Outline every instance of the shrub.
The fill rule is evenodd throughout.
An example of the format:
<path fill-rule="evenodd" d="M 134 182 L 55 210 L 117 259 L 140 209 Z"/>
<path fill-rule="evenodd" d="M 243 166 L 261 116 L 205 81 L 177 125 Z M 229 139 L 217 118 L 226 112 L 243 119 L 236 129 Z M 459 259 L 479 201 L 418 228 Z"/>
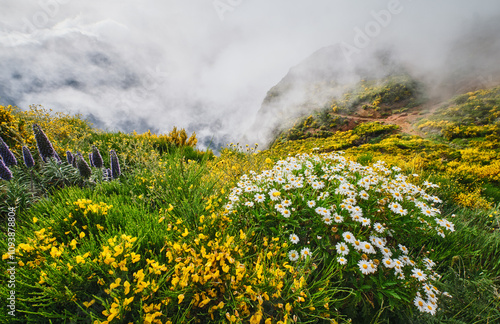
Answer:
<path fill-rule="evenodd" d="M 277 237 L 288 242 L 289 249 L 288 254 L 290 261 L 298 266 L 308 266 L 304 262 L 311 259 L 321 268 L 327 268 L 334 264 L 336 269 L 341 269 L 344 284 L 354 289 L 354 296 L 347 300 L 343 308 L 352 310 L 351 317 L 355 318 L 355 311 L 361 303 L 365 308 L 371 304 L 375 312 L 383 305 L 387 305 L 391 311 L 406 309 L 408 303 L 413 303 L 422 312 L 435 313 L 438 307 L 438 291 L 434 283 L 440 276 L 432 270 L 434 262 L 427 257 L 422 258 L 419 254 L 423 246 L 406 247 L 398 243 L 408 239 L 408 235 L 445 236 L 445 231 L 453 231 L 455 225 L 439 216 L 440 211 L 430 204 L 442 203 L 440 199 L 427 193 L 425 189 L 415 185 L 396 167 L 389 169 L 380 161 L 369 167 L 347 160 L 338 154 L 310 155 L 305 154 L 277 162 L 272 170 L 243 175 L 237 185 L 231 191 L 227 208 L 234 222 L 249 232 L 254 232 L 256 238 Z M 426 190 L 436 186 L 425 182 Z"/>

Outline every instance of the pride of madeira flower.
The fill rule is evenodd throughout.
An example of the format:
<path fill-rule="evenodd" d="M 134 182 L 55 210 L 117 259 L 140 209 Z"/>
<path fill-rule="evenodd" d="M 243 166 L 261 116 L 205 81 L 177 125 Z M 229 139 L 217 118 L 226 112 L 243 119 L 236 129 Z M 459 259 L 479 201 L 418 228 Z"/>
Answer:
<path fill-rule="evenodd" d="M 98 148 L 96 146 L 92 146 L 91 161 L 92 165 L 97 168 L 102 168 L 103 166 L 103 160 Z"/>
<path fill-rule="evenodd" d="M 73 165 L 74 156 L 73 155 L 70 151 L 66 151 L 66 157 L 68 164 Z"/>
<path fill-rule="evenodd" d="M 47 162 L 49 158 L 53 157 L 55 158 L 56 157 L 56 153 L 50 141 L 46 135 L 38 124 L 33 124 L 33 126 L 32 126 L 38 150 L 40 156 L 44 162 Z"/>
<path fill-rule="evenodd" d="M 9 181 L 12 179 L 12 174 L 10 170 L 5 164 L 3 160 L 3 159 L 0 158 L 0 178 L 4 180 Z"/>
<path fill-rule="evenodd" d="M 91 169 L 90 167 L 83 157 L 84 156 L 79 155 L 75 158 L 77 158 L 77 165 L 80 175 L 84 178 L 89 178 L 91 174 Z"/>
<path fill-rule="evenodd" d="M 10 150 L 8 146 L 0 136 L 0 155 L 4 162 L 5 166 L 10 166 L 17 165 L 17 160 L 14 155 Z"/>
<path fill-rule="evenodd" d="M 110 154 L 111 173 L 113 179 L 117 179 L 120 176 L 121 172 L 118 156 L 114 150 L 110 150 L 109 154 Z"/>
<path fill-rule="evenodd" d="M 30 151 L 28 147 L 24 146 L 23 145 L 22 149 L 24 164 L 25 162 L 26 167 L 30 168 L 34 166 L 35 164 L 34 160 Z"/>

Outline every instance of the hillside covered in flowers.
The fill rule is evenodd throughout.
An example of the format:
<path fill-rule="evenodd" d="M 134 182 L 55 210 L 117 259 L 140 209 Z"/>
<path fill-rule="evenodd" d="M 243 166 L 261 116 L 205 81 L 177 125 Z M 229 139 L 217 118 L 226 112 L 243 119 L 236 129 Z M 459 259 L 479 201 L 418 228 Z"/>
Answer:
<path fill-rule="evenodd" d="M 87 120 L 34 106 L 26 110 L 0 105 L 0 149 L 1 275 L 0 296 L 9 302 L 0 304 L 2 320 L 14 323 L 41 322 L 64 323 L 494 323 L 500 320 L 500 87 L 467 92 L 437 104 L 428 102 L 418 84 L 406 77 L 392 77 L 378 82 L 362 81 L 358 87 L 276 132 L 270 148 L 260 151 L 258 145 L 229 144 L 216 152 L 196 149 L 196 134 L 188 135 L 185 130 L 175 128 L 168 134 L 106 132 L 93 128 Z"/>

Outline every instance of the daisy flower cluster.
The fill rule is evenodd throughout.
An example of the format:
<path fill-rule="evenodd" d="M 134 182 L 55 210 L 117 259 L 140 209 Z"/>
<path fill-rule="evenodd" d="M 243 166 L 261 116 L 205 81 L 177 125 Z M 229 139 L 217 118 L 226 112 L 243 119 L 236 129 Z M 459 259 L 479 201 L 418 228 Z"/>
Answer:
<path fill-rule="evenodd" d="M 278 231 L 289 243 L 288 259 L 294 262 L 312 257 L 316 254 L 339 264 L 346 271 L 353 271 L 360 276 L 368 276 L 381 271 L 388 278 L 411 281 L 416 292 L 414 302 L 419 310 L 434 314 L 437 308 L 437 290 L 432 283 L 440 278 L 433 270 L 434 263 L 431 259 L 413 260 L 407 247 L 397 242 L 398 237 L 403 238 L 406 234 L 400 230 L 402 223 L 412 226 L 414 235 L 422 233 L 444 236 L 455 229 L 453 224 L 440 216 L 440 210 L 435 207 L 442 200 L 425 191 L 437 186 L 425 181 L 423 188 L 410 182 L 408 178 L 415 177 L 402 174 L 397 167 L 389 167 L 381 160 L 369 167 L 345 159 L 341 152 L 325 154 L 302 154 L 276 162 L 273 168 L 259 173 L 251 171 L 241 177 L 229 194 L 229 203 L 225 206 L 227 211 L 244 219 L 253 221 L 267 235 L 273 235 Z M 421 247 L 414 247 L 417 253 Z"/>

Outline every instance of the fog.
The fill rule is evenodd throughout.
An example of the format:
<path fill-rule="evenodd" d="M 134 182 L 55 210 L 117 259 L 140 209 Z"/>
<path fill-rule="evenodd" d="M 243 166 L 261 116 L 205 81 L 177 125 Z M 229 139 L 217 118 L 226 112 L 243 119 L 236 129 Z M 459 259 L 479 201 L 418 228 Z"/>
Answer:
<path fill-rule="evenodd" d="M 441 86 L 463 72 L 485 84 L 497 80 L 499 49 L 498 17 L 500 13 L 500 4 L 498 0 L 472 2 L 463 0 L 420 1 L 402 0 L 378 1 L 292 0 L 254 1 L 236 0 L 142 1 L 52 0 L 30 1 L 2 0 L 0 7 L 0 104 L 13 104 L 24 110 L 34 103 L 57 111 L 82 114 L 101 129 L 143 132 L 149 130 L 164 133 L 176 126 L 197 133 L 202 148 L 208 145 L 214 148 L 226 143 L 239 141 L 252 125 L 268 90 L 280 81 L 292 68 L 322 48 L 336 46 L 342 55 L 335 58 L 337 65 L 348 71 L 360 63 L 370 64 L 370 54 L 381 48 L 390 48 L 399 61 L 410 67 L 422 78 Z M 259 133 L 244 138 L 263 143 L 269 139 Z"/>

